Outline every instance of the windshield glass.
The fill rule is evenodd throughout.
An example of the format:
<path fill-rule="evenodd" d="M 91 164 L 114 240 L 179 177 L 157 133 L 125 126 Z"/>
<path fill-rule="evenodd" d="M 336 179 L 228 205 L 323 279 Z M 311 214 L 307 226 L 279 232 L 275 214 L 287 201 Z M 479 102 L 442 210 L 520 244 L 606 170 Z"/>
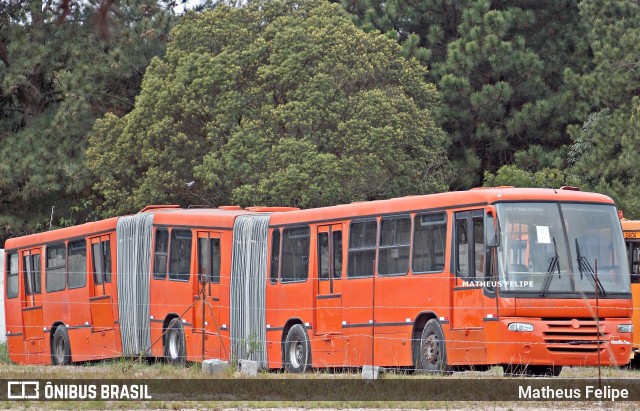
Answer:
<path fill-rule="evenodd" d="M 595 293 L 597 267 L 598 293 L 603 297 L 610 293 L 630 292 L 629 274 L 623 237 L 615 208 L 610 205 L 563 203 L 502 203 L 496 205 L 501 235 L 500 245 L 498 249 L 498 267 L 501 290 L 535 293 L 540 296 L 561 293 Z"/>

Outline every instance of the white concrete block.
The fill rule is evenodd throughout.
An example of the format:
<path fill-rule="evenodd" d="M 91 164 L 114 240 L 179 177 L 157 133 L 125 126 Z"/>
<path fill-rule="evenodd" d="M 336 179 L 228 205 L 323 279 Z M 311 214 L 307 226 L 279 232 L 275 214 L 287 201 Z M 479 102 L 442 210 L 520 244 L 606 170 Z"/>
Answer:
<path fill-rule="evenodd" d="M 250 376 L 257 376 L 258 366 L 258 365 L 257 361 L 247 360 L 239 360 L 239 370 L 241 375 Z"/>
<path fill-rule="evenodd" d="M 379 379 L 379 371 L 380 367 L 379 366 L 375 366 L 365 365 L 362 369 L 362 375 L 363 379 L 368 380 L 374 380 Z"/>
<path fill-rule="evenodd" d="M 222 377 L 228 375 L 229 371 L 229 362 L 218 359 L 210 359 L 202 361 L 202 372 L 204 373 Z"/>

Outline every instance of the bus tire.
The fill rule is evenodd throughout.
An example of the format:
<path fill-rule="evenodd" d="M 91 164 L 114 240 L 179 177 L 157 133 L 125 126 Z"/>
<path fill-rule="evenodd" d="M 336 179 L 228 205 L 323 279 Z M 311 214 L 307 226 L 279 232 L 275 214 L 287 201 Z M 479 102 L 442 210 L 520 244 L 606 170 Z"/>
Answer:
<path fill-rule="evenodd" d="M 450 371 L 450 368 L 447 364 L 446 347 L 443 332 L 439 322 L 435 319 L 431 319 L 426 324 L 423 330 L 419 344 L 418 355 L 416 367 L 419 371 L 433 373 L 446 373 Z"/>
<path fill-rule="evenodd" d="M 56 328 L 52 342 L 51 350 L 52 364 L 55 365 L 71 365 L 71 352 L 69 339 L 68 334 L 65 325 L 61 325 Z"/>
<path fill-rule="evenodd" d="M 307 371 L 311 368 L 311 352 L 309 339 L 305 330 L 301 324 L 295 324 L 289 331 L 287 334 L 284 346 L 285 371 L 293 373 L 303 373 Z"/>
<path fill-rule="evenodd" d="M 184 364 L 186 361 L 186 348 L 184 331 L 182 323 L 179 318 L 172 319 L 167 328 L 164 339 L 164 353 L 165 359 L 168 363 L 177 364 Z"/>

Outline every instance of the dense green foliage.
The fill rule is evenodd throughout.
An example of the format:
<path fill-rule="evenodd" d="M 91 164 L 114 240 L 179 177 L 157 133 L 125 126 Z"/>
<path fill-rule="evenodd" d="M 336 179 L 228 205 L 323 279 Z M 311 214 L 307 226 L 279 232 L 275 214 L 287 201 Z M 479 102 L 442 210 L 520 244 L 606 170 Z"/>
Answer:
<path fill-rule="evenodd" d="M 0 238 L 48 228 L 52 206 L 56 206 L 52 226 L 77 223 L 90 218 L 133 212 L 149 203 L 275 205 L 307 207 L 485 185 L 547 186 L 574 185 L 612 195 L 629 218 L 640 218 L 640 168 L 636 166 L 640 148 L 640 6 L 636 0 L 561 0 L 552 2 L 500 0 L 305 0 L 249 1 L 236 8 L 214 0 L 203 3 L 204 11 L 174 17 L 166 0 L 71 1 L 14 0 L 0 5 Z M 181 22 L 168 34 L 176 19 Z"/>
<path fill-rule="evenodd" d="M 452 142 L 449 155 L 460 172 L 454 188 L 468 188 L 480 183 L 483 171 L 494 171 L 504 165 L 513 163 L 517 152 L 530 163 L 540 160 L 527 150 L 535 144 L 549 153 L 570 142 L 565 126 L 576 119 L 571 95 L 562 79 L 563 69 L 581 70 L 588 62 L 586 45 L 581 32 L 581 22 L 576 0 L 547 2 L 531 1 L 512 1 L 430 0 L 424 1 L 396 0 L 379 3 L 369 0 L 343 1 L 346 8 L 356 14 L 358 20 L 364 29 L 376 28 L 398 38 L 407 53 L 415 54 L 431 68 L 430 77 L 443 95 L 442 117 Z"/>
<path fill-rule="evenodd" d="M 0 239 L 28 231 L 48 228 L 50 222 L 55 226 L 81 221 L 86 197 L 91 197 L 91 181 L 84 166 L 87 135 L 96 119 L 109 112 L 121 115 L 131 110 L 146 67 L 153 56 L 163 53 L 173 14 L 162 9 L 152 0 L 137 0 L 121 1 L 108 12 L 109 21 L 97 21 L 98 9 L 89 2 L 71 2 L 70 14 L 60 20 L 62 11 L 51 7 L 51 2 L 27 0 L 0 3 L 0 147 Z M 56 210 L 51 220 L 52 206 Z"/>
<path fill-rule="evenodd" d="M 404 59 L 397 43 L 379 34 L 361 32 L 338 6 L 321 1 L 286 2 L 259 1 L 242 8 L 220 6 L 200 14 L 187 14 L 172 33 L 174 38 L 164 59 L 155 59 L 147 71 L 134 111 L 121 118 L 111 115 L 97 122 L 90 142 L 87 164 L 99 179 L 95 187 L 103 199 L 104 212 L 117 214 L 138 209 L 149 203 L 279 205 L 309 207 L 446 190 L 450 182 L 445 135 L 435 122 L 431 111 L 438 106 L 435 88 L 424 81 L 426 70 L 414 59 Z"/>

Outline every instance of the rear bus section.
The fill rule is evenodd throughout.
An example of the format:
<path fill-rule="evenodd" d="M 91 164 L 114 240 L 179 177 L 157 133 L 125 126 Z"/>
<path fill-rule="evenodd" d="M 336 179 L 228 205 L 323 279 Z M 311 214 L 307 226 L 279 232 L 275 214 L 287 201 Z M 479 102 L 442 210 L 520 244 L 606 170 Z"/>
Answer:
<path fill-rule="evenodd" d="M 633 352 L 634 364 L 638 365 L 638 360 L 640 357 L 640 221 L 634 220 L 628 220 L 622 217 L 621 221 L 629 262 L 632 299 L 633 303 L 633 311 L 632 322 L 634 326 L 633 331 Z"/>
<path fill-rule="evenodd" d="M 117 357 L 120 353 L 118 328 L 117 295 L 114 287 L 117 277 L 111 266 L 116 257 L 113 245 L 115 241 L 115 218 L 105 221 L 7 240 L 7 260 L 4 266 L 5 278 L 7 282 L 5 308 L 7 316 L 7 337 L 10 360 L 20 364 L 68 364 L 74 361 L 83 361 Z"/>

